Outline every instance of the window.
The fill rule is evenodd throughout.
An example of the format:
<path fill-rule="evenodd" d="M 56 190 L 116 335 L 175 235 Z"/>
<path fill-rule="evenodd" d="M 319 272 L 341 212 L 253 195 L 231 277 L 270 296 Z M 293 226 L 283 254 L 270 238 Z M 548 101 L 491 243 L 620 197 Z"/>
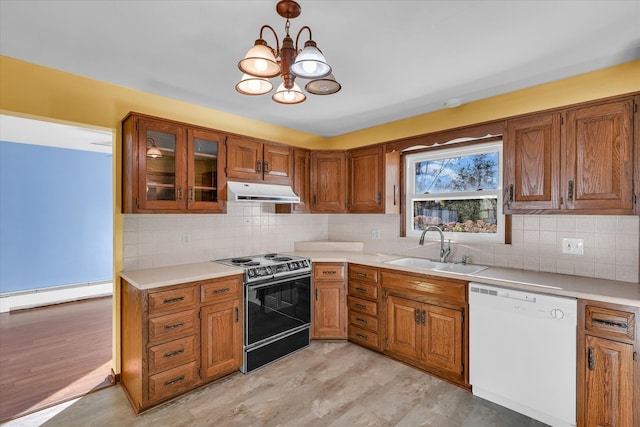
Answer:
<path fill-rule="evenodd" d="M 405 160 L 406 174 L 406 237 L 417 237 L 430 225 L 440 226 L 446 238 L 455 241 L 504 243 L 505 229 L 505 221 L 502 212 L 502 141 L 463 147 L 438 150 L 407 155 Z"/>

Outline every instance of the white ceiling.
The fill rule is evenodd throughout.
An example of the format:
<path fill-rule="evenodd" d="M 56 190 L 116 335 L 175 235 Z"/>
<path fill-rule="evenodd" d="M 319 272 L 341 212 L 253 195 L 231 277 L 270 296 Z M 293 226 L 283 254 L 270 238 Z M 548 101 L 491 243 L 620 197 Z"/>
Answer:
<path fill-rule="evenodd" d="M 238 94 L 233 88 L 241 76 L 237 64 L 258 37 L 261 24 L 274 26 L 281 41 L 284 35 L 284 21 L 275 11 L 276 0 L 199 0 L 91 0 L 0 0 L 0 54 L 13 58 L 251 118 L 328 137 L 441 109 L 447 99 L 456 98 L 468 102 L 640 58 L 640 0 L 583 0 L 577 1 L 505 0 L 387 1 L 343 0 L 339 1 L 299 0 L 303 13 L 290 24 L 293 37 L 303 25 L 310 25 L 315 41 L 324 53 L 343 89 L 333 96 L 309 96 L 305 103 L 291 106 L 273 103 L 268 95 L 250 97 Z M 272 35 L 265 33 L 266 40 L 273 45 Z"/>

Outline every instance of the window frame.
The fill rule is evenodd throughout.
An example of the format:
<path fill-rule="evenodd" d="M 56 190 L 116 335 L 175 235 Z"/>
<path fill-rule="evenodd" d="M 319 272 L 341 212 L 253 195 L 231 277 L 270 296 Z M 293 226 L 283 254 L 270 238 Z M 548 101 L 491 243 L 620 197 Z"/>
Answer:
<path fill-rule="evenodd" d="M 449 239 L 454 242 L 479 243 L 507 243 L 510 234 L 507 230 L 508 221 L 503 211 L 503 176 L 504 172 L 503 151 L 503 141 L 501 139 L 488 142 L 480 142 L 457 147 L 453 145 L 441 148 L 411 153 L 404 153 L 404 193 L 405 197 L 404 206 L 404 221 L 405 237 L 419 238 L 423 231 L 413 229 L 414 219 L 414 202 L 425 200 L 457 200 L 487 198 L 496 198 L 497 202 L 496 220 L 498 228 L 496 233 L 482 233 L 444 232 L 445 239 Z M 498 184 L 496 189 L 470 192 L 457 192 L 435 193 L 428 195 L 415 193 L 415 164 L 423 161 L 490 153 L 498 152 Z"/>

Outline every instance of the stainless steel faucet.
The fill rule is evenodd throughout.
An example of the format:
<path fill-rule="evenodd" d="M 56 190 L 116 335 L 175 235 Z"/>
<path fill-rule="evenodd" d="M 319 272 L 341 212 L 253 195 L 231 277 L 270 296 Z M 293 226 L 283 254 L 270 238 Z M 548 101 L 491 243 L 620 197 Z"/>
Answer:
<path fill-rule="evenodd" d="M 424 245 L 424 238 L 426 233 L 431 230 L 438 231 L 440 235 L 440 262 L 446 262 L 446 259 L 449 255 L 451 251 L 450 244 L 450 240 L 449 238 L 447 248 L 444 247 L 444 233 L 439 227 L 435 226 L 428 226 L 422 233 L 419 241 L 419 245 L 422 246 Z"/>

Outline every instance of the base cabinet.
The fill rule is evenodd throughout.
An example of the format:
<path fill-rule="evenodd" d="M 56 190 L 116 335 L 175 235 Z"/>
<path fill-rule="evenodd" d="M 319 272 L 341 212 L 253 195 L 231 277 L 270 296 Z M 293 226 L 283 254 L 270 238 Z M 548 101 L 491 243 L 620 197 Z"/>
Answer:
<path fill-rule="evenodd" d="M 136 413 L 143 411 L 212 380 L 239 370 L 242 362 L 242 275 L 219 278 L 148 290 L 141 290 L 122 279 L 121 286 L 122 338 L 121 351 L 121 383 Z"/>
<path fill-rule="evenodd" d="M 637 333 L 640 308 L 620 306 L 598 302 L 579 300 L 578 349 L 578 425 L 588 427 L 613 426 L 622 427 L 640 426 L 640 365 L 637 354 L 639 349 Z"/>
<path fill-rule="evenodd" d="M 348 277 L 348 306 L 349 314 L 348 337 L 350 341 L 380 352 L 379 325 L 380 321 L 379 316 L 379 270 L 375 268 L 363 265 L 353 264 L 349 264 Z"/>
<path fill-rule="evenodd" d="M 345 267 L 344 263 L 314 263 L 313 270 L 314 302 L 313 300 L 313 318 L 311 332 L 311 339 L 346 339 L 347 335 L 346 326 L 346 302 Z"/>
<path fill-rule="evenodd" d="M 406 363 L 413 365 L 464 388 L 469 388 L 468 374 L 465 368 L 468 364 L 468 328 L 464 321 L 468 309 L 466 293 L 467 283 L 463 281 L 438 279 L 422 275 L 404 274 L 382 270 L 382 289 L 384 301 L 382 305 L 385 320 L 383 352 Z"/>

